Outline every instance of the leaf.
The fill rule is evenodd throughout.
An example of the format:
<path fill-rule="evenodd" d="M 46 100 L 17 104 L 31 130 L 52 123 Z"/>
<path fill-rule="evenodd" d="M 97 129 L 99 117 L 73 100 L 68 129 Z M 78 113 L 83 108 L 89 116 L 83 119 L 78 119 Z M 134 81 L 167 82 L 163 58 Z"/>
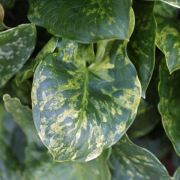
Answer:
<path fill-rule="evenodd" d="M 159 107 L 159 111 L 161 115 L 164 128 L 167 135 L 171 141 L 178 155 L 180 156 L 180 118 L 179 120 L 180 114 L 180 110 L 179 112 L 180 106 L 180 99 L 179 95 L 178 90 L 180 86 L 180 71 L 177 71 L 171 75 L 169 75 L 169 74 L 164 62 L 163 62 L 160 69 L 160 75 L 159 92 L 160 100 Z"/>
<path fill-rule="evenodd" d="M 153 13 L 154 3 L 152 2 L 143 1 L 139 0 L 140 1 L 135 1 L 134 4 L 133 8 L 135 12 L 135 20 L 136 22 L 135 29 L 128 45 L 128 53 L 130 57 L 130 58 L 135 65 L 138 72 L 139 78 L 141 82 L 142 86 L 142 97 L 146 98 L 145 97 L 146 90 L 148 86 L 151 79 L 154 68 L 155 62 L 155 44 L 156 26 L 155 19 Z"/>
<path fill-rule="evenodd" d="M 159 180 L 169 180 L 171 179 L 166 169 L 165 168 L 155 156 L 147 150 L 138 146 L 134 144 L 129 140 L 127 136 L 125 136 L 113 147 L 112 151 L 112 155 L 110 159 L 111 164 L 112 180 L 125 180 L 129 179 L 138 180 L 154 179 Z"/>
<path fill-rule="evenodd" d="M 33 166 L 29 165 L 29 169 L 25 172 L 24 176 L 25 176 L 27 180 L 48 180 L 52 179 L 53 180 L 58 178 L 64 180 L 92 180 L 93 177 L 93 180 L 110 180 L 110 173 L 107 165 L 108 151 L 106 151 L 98 158 L 92 161 L 85 163 L 73 163 L 75 162 L 69 163 L 57 163 L 50 160 L 44 161 L 46 160 L 41 159 L 41 161 L 40 165 Z"/>
<path fill-rule="evenodd" d="M 127 30 L 129 26 L 129 15 L 131 4 L 131 0 L 89 0 L 78 0 L 69 2 L 65 0 L 43 0 L 45 1 L 37 0 L 29 0 L 30 4 L 29 20 L 35 24 L 44 27 L 51 33 L 54 35 L 84 43 L 95 42 L 99 40 L 112 39 L 120 39 L 124 40 L 129 38 Z"/>
<path fill-rule="evenodd" d="M 180 180 L 180 166 L 175 172 L 174 176 L 174 180 Z"/>
<path fill-rule="evenodd" d="M 154 8 L 154 12 L 155 16 L 159 16 L 167 18 L 177 18 L 178 16 L 178 9 L 172 6 L 170 6 L 167 4 L 160 1 L 156 1 L 155 4 Z"/>
<path fill-rule="evenodd" d="M 163 2 L 175 7 L 180 8 L 180 0 L 160 0 Z"/>
<path fill-rule="evenodd" d="M 34 50 L 36 38 L 36 30 L 34 25 L 30 24 L 25 24 L 0 33 L 0 77 L 1 75 L 0 82 L 0 88 L 5 85 L 6 82 L 16 73 L 22 68 L 25 63 L 29 58 L 33 50 Z"/>
<path fill-rule="evenodd" d="M 79 44 L 72 41 L 62 41 L 59 47 L 59 53 L 55 53 L 46 57 L 37 67 L 34 77 L 32 93 L 33 118 L 39 135 L 42 141 L 49 150 L 56 161 L 89 161 L 99 156 L 103 150 L 115 144 L 122 136 L 133 121 L 135 117 L 140 100 L 141 92 L 141 87 L 134 68 L 127 56 L 126 51 L 126 44 L 122 42 L 115 42 L 112 46 L 107 55 L 99 62 L 94 61 L 95 59 L 92 46 Z"/>
<path fill-rule="evenodd" d="M 179 21 L 175 19 L 173 19 L 161 18 L 159 17 L 155 19 L 157 19 L 158 27 L 156 40 L 156 44 L 159 49 L 164 53 L 169 71 L 171 74 L 175 71 L 179 69 L 180 69 L 180 29 L 180 25 Z"/>
<path fill-rule="evenodd" d="M 11 98 L 10 95 L 6 94 L 3 97 L 4 102 L 6 110 L 13 116 L 13 118 L 17 124 L 21 127 L 25 134 L 26 134 L 28 141 L 29 144 L 34 143 L 40 144 L 39 143 L 39 139 L 36 132 L 34 127 L 33 125 L 32 116 L 32 112 L 27 106 L 23 106 L 18 98 Z"/>
<path fill-rule="evenodd" d="M 159 117 L 156 110 L 154 106 L 145 101 L 146 100 L 141 99 L 141 102 L 138 108 L 138 110 L 137 115 L 135 120 L 131 126 L 128 131 L 128 135 L 133 139 L 141 137 L 147 134 L 152 131 L 157 124 Z"/>
<path fill-rule="evenodd" d="M 15 2 L 15 0 L 1 0 L 0 3 L 6 8 L 12 8 Z"/>

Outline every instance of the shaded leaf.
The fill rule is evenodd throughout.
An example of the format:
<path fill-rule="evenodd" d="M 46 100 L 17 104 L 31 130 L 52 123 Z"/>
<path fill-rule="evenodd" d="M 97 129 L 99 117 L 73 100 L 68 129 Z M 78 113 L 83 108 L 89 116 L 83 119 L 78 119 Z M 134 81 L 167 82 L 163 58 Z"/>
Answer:
<path fill-rule="evenodd" d="M 34 143 L 40 144 L 39 143 L 39 139 L 36 132 L 34 127 L 33 126 L 32 116 L 32 112 L 27 106 L 23 106 L 18 98 L 12 98 L 7 94 L 6 93 L 3 97 L 3 98 L 5 105 L 6 110 L 13 116 L 13 118 L 15 121 L 22 129 L 26 135 L 28 140 L 29 144 Z"/>
<path fill-rule="evenodd" d="M 41 163 L 38 165 L 33 166 L 29 163 L 28 169 L 24 174 L 24 178 L 25 176 L 27 180 L 53 180 L 58 178 L 64 180 L 92 180 L 93 177 L 93 180 L 110 180 L 110 173 L 107 165 L 108 151 L 106 151 L 98 158 L 92 161 L 85 163 L 73 163 L 75 162 L 69 163 L 57 163 L 51 160 L 51 159 L 46 160 L 41 159 Z"/>
<path fill-rule="evenodd" d="M 110 52 L 99 62 L 95 62 L 95 59 L 92 46 L 79 44 L 72 41 L 62 41 L 59 47 L 59 53 L 55 53 L 45 58 L 38 66 L 35 73 L 32 92 L 33 114 L 34 121 L 39 135 L 44 144 L 45 144 L 56 161 L 89 161 L 95 158 L 101 154 L 103 150 L 115 144 L 122 136 L 133 121 L 135 117 L 140 100 L 141 92 L 141 87 L 134 68 L 126 54 L 126 44 L 121 42 L 115 42 L 112 46 Z"/>
<path fill-rule="evenodd" d="M 180 71 L 177 71 L 171 75 L 169 75 L 168 71 L 165 65 L 165 62 L 163 62 L 160 69 L 160 74 L 159 93 L 160 97 L 159 110 L 162 117 L 162 121 L 165 131 L 167 135 L 171 141 L 178 155 L 180 156 L 180 118 L 179 120 L 180 114 L 180 98 L 178 88 L 179 90 L 180 84 Z"/>
<path fill-rule="evenodd" d="M 139 1 L 134 1 L 133 8 L 135 12 L 135 21 L 136 19 L 135 29 L 128 45 L 128 53 L 131 59 L 135 65 L 138 72 L 139 78 L 141 82 L 142 86 L 142 95 L 145 99 L 145 93 L 151 79 L 154 68 L 155 60 L 155 44 L 156 26 L 155 19 L 153 14 L 154 2 L 150 2 L 138 0 Z"/>
<path fill-rule="evenodd" d="M 30 4 L 30 8 L 29 17 L 30 21 L 40 26 L 45 27 L 48 31 L 54 35 L 59 36 L 84 43 L 95 42 L 99 40 L 112 39 L 129 39 L 127 30 L 129 26 L 129 15 L 131 4 L 131 0 L 95 0 L 79 0 L 70 2 L 65 0 L 50 0 L 52 1 L 46 0 L 43 1 L 39 0 L 29 0 Z"/>
<path fill-rule="evenodd" d="M 128 179 L 139 180 L 153 179 L 160 180 L 169 180 L 171 179 L 166 169 L 165 168 L 155 156 L 147 150 L 138 146 L 134 144 L 125 136 L 113 147 L 112 151 L 112 155 L 110 159 L 112 171 L 112 180 L 130 180 Z"/>
<path fill-rule="evenodd" d="M 158 26 L 157 30 L 156 43 L 157 47 L 164 53 L 166 60 L 167 65 L 170 73 L 172 73 L 177 70 L 180 69 L 180 24 L 179 20 L 174 19 L 170 19 L 158 17 L 157 20 Z"/>
<path fill-rule="evenodd" d="M 16 73 L 22 68 L 25 63 L 29 58 L 31 54 L 34 49 L 36 38 L 36 30 L 34 25 L 30 24 L 25 24 L 0 33 L 0 77 L 1 75 L 0 82 L 0 87 L 1 87 Z"/>
<path fill-rule="evenodd" d="M 128 131 L 128 135 L 132 138 L 134 139 L 140 137 L 141 137 L 147 134 L 154 129 L 154 128 L 157 124 L 159 117 L 155 108 L 153 105 L 151 105 L 145 101 L 146 100 L 141 99 L 141 102 L 138 108 L 138 110 L 135 121 L 133 123 L 130 127 Z"/>

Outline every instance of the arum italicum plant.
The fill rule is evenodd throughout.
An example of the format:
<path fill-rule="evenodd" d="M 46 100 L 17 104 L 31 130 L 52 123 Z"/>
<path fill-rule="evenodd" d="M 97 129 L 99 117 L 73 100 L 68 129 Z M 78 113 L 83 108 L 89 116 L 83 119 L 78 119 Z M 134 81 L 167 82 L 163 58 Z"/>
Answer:
<path fill-rule="evenodd" d="M 119 180 L 180 180 L 180 132 L 180 97 L 179 93 L 180 85 L 180 23 L 179 16 L 180 0 L 148 1 L 144 0 L 38 0 L 21 1 L 17 0 L 0 0 L 0 149 L 0 180 Z"/>

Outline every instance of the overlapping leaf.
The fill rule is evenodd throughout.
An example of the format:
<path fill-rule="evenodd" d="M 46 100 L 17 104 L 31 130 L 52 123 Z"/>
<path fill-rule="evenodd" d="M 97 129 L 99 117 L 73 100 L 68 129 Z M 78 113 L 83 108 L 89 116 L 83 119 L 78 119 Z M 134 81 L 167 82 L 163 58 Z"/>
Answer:
<path fill-rule="evenodd" d="M 7 81 L 17 72 L 19 71 L 28 59 L 33 51 L 35 46 L 36 36 L 36 30 L 34 25 L 30 24 L 25 24 L 17 27 L 0 33 L 0 83 L 0 87 L 4 86 Z"/>
<path fill-rule="evenodd" d="M 145 93 L 151 79 L 152 74 L 153 72 L 155 61 L 155 41 L 156 29 L 156 25 L 153 13 L 154 3 L 140 0 L 134 2 L 134 7 L 136 22 L 135 29 L 129 43 L 129 51 L 130 58 L 136 66 L 138 73 L 142 86 L 142 96 L 145 97 Z"/>
<path fill-rule="evenodd" d="M 180 98 L 178 88 L 179 90 L 180 84 L 180 72 L 178 71 L 174 72 L 171 76 L 169 74 L 164 62 L 163 62 L 160 69 L 160 74 L 159 93 L 160 97 L 159 110 L 161 114 L 162 118 L 162 122 L 167 135 L 173 144 L 176 151 L 179 156 L 180 154 L 180 118 L 179 120 L 180 114 Z"/>
<path fill-rule="evenodd" d="M 179 20 L 168 18 L 170 19 L 159 17 L 157 17 L 158 27 L 157 34 L 156 43 L 159 49 L 164 53 L 166 60 L 167 65 L 170 73 L 172 73 L 177 70 L 180 69 L 180 25 Z"/>
<path fill-rule="evenodd" d="M 180 0 L 160 0 L 163 2 L 175 7 L 180 8 Z"/>
<path fill-rule="evenodd" d="M 112 175 L 112 180 L 125 180 L 129 179 L 138 180 L 154 179 L 159 180 L 169 180 L 171 179 L 166 169 L 154 155 L 145 149 L 138 146 L 132 143 L 127 137 L 124 137 L 113 147 L 112 154 L 110 161 L 111 161 Z"/>
<path fill-rule="evenodd" d="M 46 28 L 50 32 L 55 35 L 85 43 L 94 42 L 99 40 L 110 39 L 128 39 L 129 15 L 131 4 L 131 0 L 78 0 L 74 1 L 58 0 L 42 0 L 29 0 L 30 4 L 30 10 L 29 17 L 30 21 L 36 24 Z"/>
<path fill-rule="evenodd" d="M 45 58 L 39 65 L 36 70 L 34 78 L 32 94 L 33 112 L 33 116 L 36 127 L 40 137 L 51 153 L 56 161 L 89 161 L 95 158 L 101 154 L 103 150 L 115 144 L 122 136 L 133 121 L 135 117 L 140 100 L 141 92 L 140 84 L 135 70 L 128 58 L 126 54 L 126 44 L 122 42 L 110 42 L 111 46 L 101 57 L 99 61 L 95 61 L 96 58 L 91 45 L 81 45 L 72 41 L 62 41 L 59 47 L 59 53 L 55 53 Z"/>
<path fill-rule="evenodd" d="M 87 163 L 57 163 L 52 160 L 49 156 L 47 152 L 37 148 L 32 147 L 31 144 L 33 142 L 39 145 L 38 137 L 36 135 L 31 113 L 31 110 L 21 104 L 18 98 L 12 98 L 8 95 L 4 95 L 3 99 L 5 103 L 6 108 L 10 114 L 14 117 L 14 119 L 20 126 L 25 133 L 28 139 L 28 145 L 26 151 L 26 167 L 23 172 L 22 179 L 31 180 L 53 180 L 57 178 L 64 180 L 64 179 L 73 180 L 80 180 L 78 179 L 87 180 L 91 180 L 93 175 L 93 179 L 98 180 L 110 180 L 110 175 L 107 163 L 107 159 L 109 158 L 109 151 L 105 151 L 100 157 L 95 160 L 91 161 Z M 0 157 L 2 155 L 0 150 Z"/>
<path fill-rule="evenodd" d="M 138 110 L 137 115 L 135 120 L 131 126 L 128 131 L 128 135 L 134 139 L 145 135 L 149 133 L 156 125 L 158 121 L 158 117 L 159 118 L 156 110 L 154 106 L 145 101 L 146 100 L 141 99 L 141 102 L 138 108 Z"/>

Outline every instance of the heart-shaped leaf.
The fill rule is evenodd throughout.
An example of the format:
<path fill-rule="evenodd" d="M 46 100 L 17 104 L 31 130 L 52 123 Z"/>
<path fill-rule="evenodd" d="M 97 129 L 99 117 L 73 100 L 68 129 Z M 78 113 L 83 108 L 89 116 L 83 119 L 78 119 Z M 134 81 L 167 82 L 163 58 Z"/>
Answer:
<path fill-rule="evenodd" d="M 149 180 L 153 179 L 160 180 L 170 180 L 171 178 L 168 174 L 167 170 L 165 168 L 155 156 L 150 152 L 149 151 L 134 144 L 127 138 L 129 137 L 124 136 L 112 149 L 112 155 L 110 159 L 111 164 L 112 180 L 125 180 L 129 179 L 138 180 Z"/>
<path fill-rule="evenodd" d="M 5 85 L 6 82 L 16 73 L 22 68 L 25 63 L 29 58 L 31 54 L 34 49 L 36 40 L 36 29 L 34 25 L 30 24 L 24 24 L 9 30 L 0 33 L 0 84 L 0 88 Z"/>
<path fill-rule="evenodd" d="M 55 35 L 85 43 L 94 42 L 99 40 L 110 39 L 129 39 L 128 33 L 129 21 L 129 17 L 131 6 L 131 0 L 75 0 L 71 1 L 63 0 L 42 0 L 29 0 L 30 4 L 30 8 L 29 17 L 30 21 L 40 26 L 44 27 L 51 33 Z"/>
<path fill-rule="evenodd" d="M 38 66 L 35 73 L 32 92 L 33 112 L 34 121 L 40 137 L 51 153 L 56 161 L 89 161 L 95 158 L 101 154 L 103 150 L 115 144 L 122 136 L 133 121 L 135 117 L 140 100 L 141 94 L 141 87 L 135 69 L 126 54 L 126 43 L 122 42 L 111 42 L 111 48 L 107 47 L 108 51 L 105 51 L 103 58 L 96 59 L 92 45 L 83 45 L 70 41 L 62 41 L 59 47 L 59 53 L 55 53 L 46 57 Z"/>
<path fill-rule="evenodd" d="M 180 84 L 180 71 L 175 72 L 171 75 L 170 76 L 168 70 L 166 67 L 165 62 L 163 62 L 160 69 L 160 74 L 159 93 L 160 97 L 159 110 L 162 117 L 162 121 L 165 131 L 167 135 L 171 141 L 178 155 L 180 156 L 180 118 L 179 120 L 180 114 L 180 98 L 178 88 L 179 90 Z"/>
<path fill-rule="evenodd" d="M 138 72 L 139 78 L 141 82 L 142 86 L 142 96 L 145 97 L 145 93 L 151 79 L 154 68 L 155 60 L 155 44 L 156 26 L 155 19 L 153 13 L 154 3 L 140 0 L 136 1 L 135 0 L 134 4 L 133 8 L 135 12 L 136 22 L 135 29 L 131 38 L 130 41 L 128 48 L 128 54 L 130 55 L 130 59 L 132 60 L 136 67 Z"/>

